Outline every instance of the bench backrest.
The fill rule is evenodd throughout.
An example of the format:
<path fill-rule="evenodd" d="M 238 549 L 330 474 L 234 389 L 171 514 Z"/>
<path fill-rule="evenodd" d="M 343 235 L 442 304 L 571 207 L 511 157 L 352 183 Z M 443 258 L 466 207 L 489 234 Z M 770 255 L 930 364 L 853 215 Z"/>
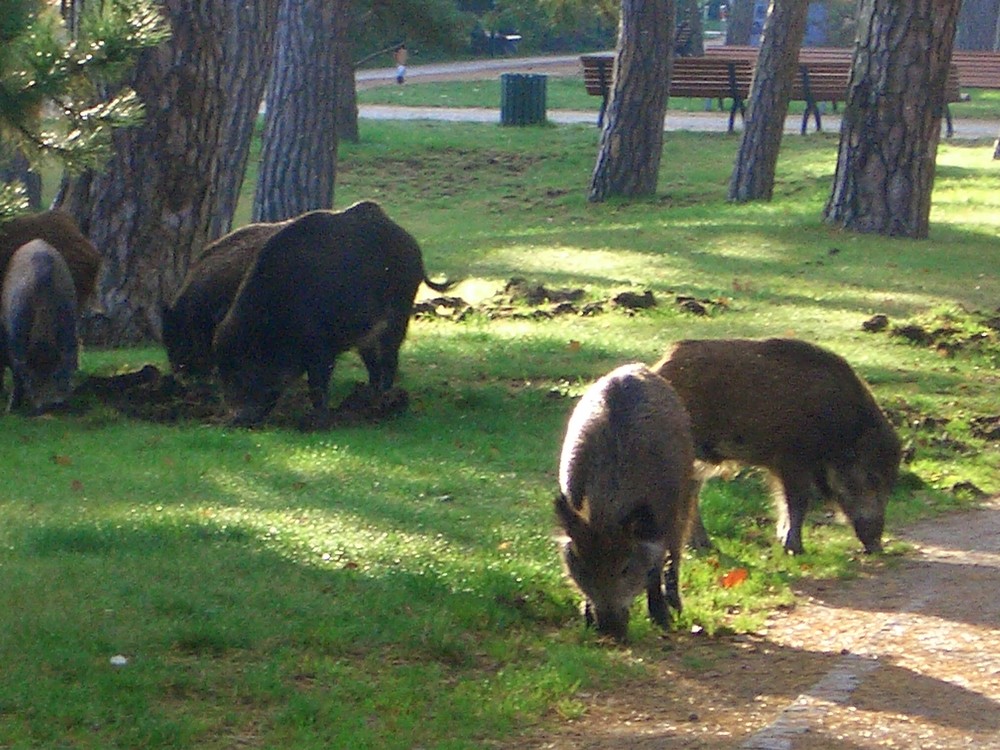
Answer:
<path fill-rule="evenodd" d="M 972 51 L 963 51 L 955 50 L 952 55 L 952 62 L 958 66 L 959 75 L 962 86 L 970 88 L 977 88 L 1000 89 L 1000 52 Z"/>
<path fill-rule="evenodd" d="M 684 97 L 726 98 L 735 96 L 744 100 L 748 94 L 752 75 L 752 64 L 744 60 L 727 60 L 718 58 L 696 57 L 674 58 L 669 91 L 670 96 Z"/>
<path fill-rule="evenodd" d="M 752 64 L 747 61 L 736 61 L 698 56 L 694 57 L 675 57 L 673 63 L 669 95 L 683 97 L 727 98 L 733 96 L 733 86 L 740 98 L 745 98 L 748 92 L 752 73 Z M 605 54 L 581 55 L 585 86 L 588 94 L 606 96 L 609 92 L 613 75 L 614 55 Z"/>
<path fill-rule="evenodd" d="M 606 96 L 610 90 L 613 75 L 614 55 L 610 54 L 590 54 L 581 56 L 581 62 L 583 67 L 584 83 L 588 94 L 598 96 Z"/>
<path fill-rule="evenodd" d="M 958 91 L 962 88 L 981 88 L 1000 89 L 1000 52 L 953 50 L 951 63 L 957 66 L 953 72 L 950 68 L 946 100 L 950 102 L 959 101 Z M 845 61 L 851 63 L 853 56 L 853 48 L 841 47 L 801 47 L 799 55 L 799 63 L 813 63 Z M 721 57 L 731 59 L 748 59 L 755 63 L 759 48 L 747 45 L 712 45 L 705 48 L 706 56 Z"/>

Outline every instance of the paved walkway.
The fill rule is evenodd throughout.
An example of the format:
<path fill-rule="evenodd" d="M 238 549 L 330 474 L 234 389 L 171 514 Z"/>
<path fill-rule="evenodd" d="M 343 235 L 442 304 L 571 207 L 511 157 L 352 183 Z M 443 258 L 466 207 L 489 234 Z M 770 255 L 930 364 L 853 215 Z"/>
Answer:
<path fill-rule="evenodd" d="M 359 116 L 366 119 L 432 120 L 491 123 L 500 123 L 500 108 L 401 107 L 393 105 L 360 105 Z M 728 112 L 667 112 L 664 125 L 666 131 L 689 130 L 703 132 L 726 132 L 728 125 Z M 1000 130 L 1000 123 L 986 120 L 956 120 L 954 122 L 954 139 L 967 140 L 985 140 L 996 139 Z M 596 112 L 572 110 L 548 110 L 547 121 L 557 124 L 596 124 Z M 840 117 L 836 115 L 827 115 L 822 118 L 824 132 L 838 132 L 841 124 Z M 791 115 L 786 119 L 785 132 L 799 134 L 801 125 L 801 115 Z M 741 123 L 737 118 L 736 130 L 741 130 Z M 810 122 L 809 133 L 814 132 L 814 126 Z"/>

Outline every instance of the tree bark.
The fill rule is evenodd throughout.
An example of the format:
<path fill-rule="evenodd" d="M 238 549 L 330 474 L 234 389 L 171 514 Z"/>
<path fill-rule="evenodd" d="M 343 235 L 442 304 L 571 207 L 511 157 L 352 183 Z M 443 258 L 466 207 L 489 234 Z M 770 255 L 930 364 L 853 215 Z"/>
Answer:
<path fill-rule="evenodd" d="M 823 216 L 827 222 L 852 231 L 919 238 L 927 237 L 937 149 L 940 138 L 945 88 L 960 0 L 916 0 L 904 3 L 887 0 L 862 0 L 859 12 L 858 38 L 842 123 L 840 144 L 833 188 Z"/>
<path fill-rule="evenodd" d="M 996 48 L 998 21 L 1000 14 L 1000 0 L 962 0 L 962 6 L 958 17 L 956 35 L 954 45 L 955 49 L 992 51 Z"/>
<path fill-rule="evenodd" d="M 678 0 L 676 15 L 678 26 L 682 20 L 687 22 L 691 29 L 691 36 L 683 50 L 675 50 L 675 54 L 679 53 L 686 56 L 704 56 L 704 28 L 700 0 Z"/>
<path fill-rule="evenodd" d="M 253 211 L 253 220 L 271 222 L 284 220 L 314 209 L 333 208 L 337 150 L 338 49 L 336 43 L 338 19 L 345 18 L 348 4 L 345 0 L 283 0 L 279 14 L 279 39 L 276 59 L 267 99 L 267 112 L 262 140 L 261 160 Z"/>
<path fill-rule="evenodd" d="M 590 201 L 602 201 L 612 196 L 634 197 L 655 194 L 662 151 L 664 123 L 673 53 L 675 10 L 674 0 L 623 0 L 615 69 L 610 99 L 588 197 Z"/>
<path fill-rule="evenodd" d="M 993 156 L 994 160 L 1000 160 L 1000 136 L 999 136 L 994 145 L 994 152 Z"/>
<path fill-rule="evenodd" d="M 729 185 L 728 199 L 732 201 L 770 200 L 773 193 L 776 166 L 794 79 L 798 73 L 798 56 L 806 28 L 808 4 L 807 0 L 774 0 L 767 18 L 749 95 L 745 124 Z"/>
<path fill-rule="evenodd" d="M 174 296 L 194 255 L 217 234 L 229 227 L 243 175 L 252 123 L 257 112 L 272 53 L 278 0 L 166 0 L 162 7 L 171 24 L 172 39 L 141 57 L 130 82 L 145 105 L 145 120 L 140 126 L 115 132 L 113 155 L 101 173 L 89 173 L 68 183 L 60 201 L 102 253 L 104 259 L 98 292 L 105 316 L 84 322 L 85 338 L 94 343 L 117 345 L 158 338 L 162 305 Z"/>
<path fill-rule="evenodd" d="M 351 15 L 350 2 L 339 2 L 335 4 L 344 6 L 342 12 L 338 11 L 335 26 L 337 57 L 337 87 L 338 95 L 335 103 L 336 111 L 337 133 L 339 140 L 355 143 L 359 142 L 359 114 L 357 101 L 354 33 L 356 20 Z"/>
<path fill-rule="evenodd" d="M 725 45 L 744 45 L 749 44 L 753 18 L 754 0 L 733 0 L 728 5 L 728 9 Z"/>

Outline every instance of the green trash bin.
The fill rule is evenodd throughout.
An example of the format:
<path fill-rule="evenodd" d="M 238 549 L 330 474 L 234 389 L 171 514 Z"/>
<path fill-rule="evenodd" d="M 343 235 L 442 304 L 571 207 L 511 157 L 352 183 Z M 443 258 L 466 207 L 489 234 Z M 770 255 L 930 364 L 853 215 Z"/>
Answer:
<path fill-rule="evenodd" d="M 501 124 L 506 126 L 511 125 L 522 125 L 541 124 L 546 122 L 546 75 L 505 73 L 501 75 Z"/>

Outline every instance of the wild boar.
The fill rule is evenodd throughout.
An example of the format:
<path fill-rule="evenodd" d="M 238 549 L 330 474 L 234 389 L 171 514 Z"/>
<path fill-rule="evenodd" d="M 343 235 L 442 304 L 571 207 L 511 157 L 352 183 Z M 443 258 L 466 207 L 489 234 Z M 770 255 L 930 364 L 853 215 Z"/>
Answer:
<path fill-rule="evenodd" d="M 18 217 L 0 225 L 0 279 L 11 258 L 18 249 L 33 239 L 42 239 L 60 253 L 69 269 L 73 280 L 78 307 L 83 309 L 92 299 L 102 258 L 91 242 L 84 236 L 73 218 L 65 212 L 53 210 Z"/>
<path fill-rule="evenodd" d="M 209 376 L 212 368 L 212 341 L 215 329 L 227 312 L 234 298 L 240 283 L 265 243 L 289 222 L 251 224 L 229 233 L 207 246 L 188 271 L 180 289 L 169 306 L 162 309 L 161 336 L 172 369 L 175 374 L 202 377 Z"/>
<path fill-rule="evenodd" d="M 435 284 L 426 279 L 420 247 L 414 238 L 386 215 L 378 204 L 365 200 L 340 212 L 314 211 L 295 219 L 268 240 L 243 280 L 228 312 L 214 332 L 213 355 L 227 403 L 234 412 L 234 424 L 250 425 L 266 417 L 288 385 L 305 371 L 315 415 L 321 419 L 328 413 L 328 388 L 337 355 L 350 349 L 357 349 L 368 371 L 370 388 L 377 396 L 389 391 L 397 375 L 399 350 L 406 334 L 415 294 L 422 281 L 436 291 L 446 291 L 452 284 Z"/>
<path fill-rule="evenodd" d="M 15 411 L 29 405 L 36 414 L 64 402 L 72 391 L 72 378 L 78 364 L 77 315 L 77 301 L 72 276 L 67 264 L 56 249 L 44 241 L 36 238 L 16 251 L 8 263 L 2 286 L 2 328 L 7 361 L 13 373 L 13 386 L 8 408 Z"/>
<path fill-rule="evenodd" d="M 706 479 L 717 466 L 728 460 L 764 468 L 772 474 L 778 515 L 778 536 L 789 553 L 802 553 L 802 528 L 811 496 L 817 495 L 835 501 L 851 521 L 857 536 L 869 554 L 880 551 L 887 499 L 896 481 L 901 454 L 900 440 L 866 386 L 842 357 L 804 341 L 780 338 L 764 340 L 729 339 L 680 341 L 652 368 L 673 386 L 690 415 L 700 479 Z M 696 519 L 692 542 L 700 546 L 710 545 L 699 514 Z"/>
<path fill-rule="evenodd" d="M 4 278 L 10 260 L 18 249 L 34 239 L 42 239 L 59 252 L 69 269 L 74 283 L 78 314 L 93 300 L 101 259 L 97 250 L 82 233 L 73 218 L 65 212 L 54 210 L 16 217 L 0 225 L 0 281 Z M 0 373 L 9 364 L 6 358 L 6 352 L 0 346 Z"/>
<path fill-rule="evenodd" d="M 584 613 L 587 624 L 620 641 L 626 639 L 630 604 L 645 589 L 650 620 L 666 629 L 669 625 L 668 606 L 680 613 L 679 572 L 681 557 L 696 503 L 692 475 L 694 452 L 687 414 L 672 388 L 642 364 L 620 366 L 589 387 L 572 412 L 563 442 L 559 470 L 560 493 L 555 500 L 556 516 L 566 535 L 561 550 L 565 569 L 585 597 Z"/>

